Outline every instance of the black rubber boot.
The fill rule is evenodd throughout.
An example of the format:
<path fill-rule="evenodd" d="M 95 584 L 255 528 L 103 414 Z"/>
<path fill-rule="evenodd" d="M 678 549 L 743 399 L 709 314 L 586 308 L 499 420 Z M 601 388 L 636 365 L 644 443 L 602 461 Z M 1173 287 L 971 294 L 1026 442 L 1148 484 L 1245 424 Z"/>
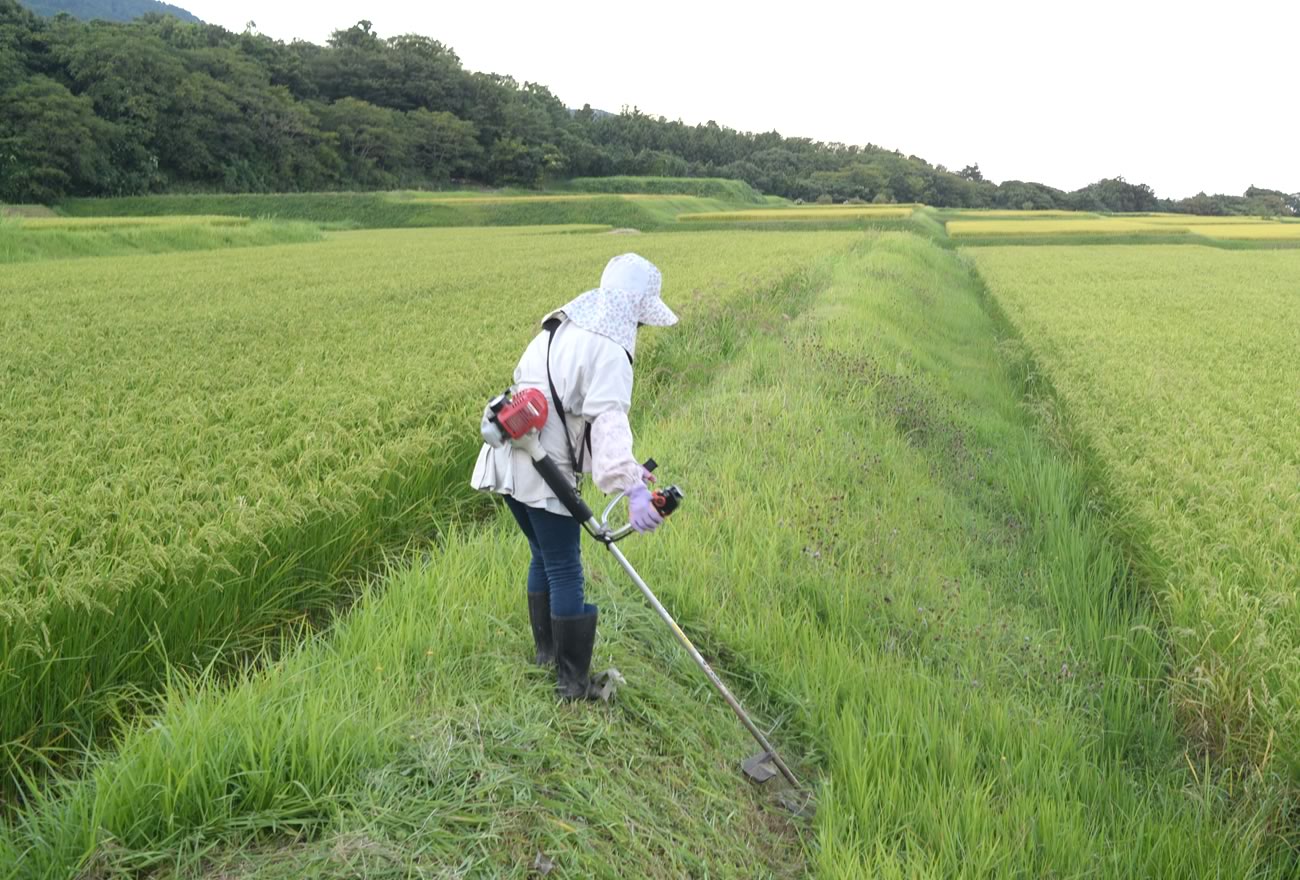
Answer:
<path fill-rule="evenodd" d="M 567 617 L 552 617 L 551 622 L 556 654 L 557 680 L 556 691 L 558 696 L 565 700 L 600 699 L 599 688 L 593 687 L 590 678 L 590 667 L 594 644 L 598 614 L 596 606 L 587 605 L 585 614 Z"/>
<path fill-rule="evenodd" d="M 550 598 L 547 592 L 535 593 L 529 592 L 528 598 L 529 617 L 536 650 L 535 665 L 544 666 L 555 663 L 556 654 L 552 631 L 552 620 L 550 612 Z"/>

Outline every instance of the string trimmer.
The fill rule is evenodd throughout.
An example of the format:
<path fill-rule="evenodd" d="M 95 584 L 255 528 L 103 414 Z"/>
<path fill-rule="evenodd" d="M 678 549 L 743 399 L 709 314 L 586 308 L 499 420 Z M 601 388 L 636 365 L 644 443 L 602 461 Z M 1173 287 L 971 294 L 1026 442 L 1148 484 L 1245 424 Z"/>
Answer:
<path fill-rule="evenodd" d="M 621 492 L 610 502 L 599 520 L 541 446 L 539 435 L 548 418 L 549 405 L 545 394 L 538 389 L 528 388 L 513 393 L 508 391 L 490 401 L 480 430 L 486 443 L 497 448 L 509 444 L 526 452 L 547 485 L 588 534 L 611 553 L 690 656 L 763 750 L 744 762 L 741 768 L 748 777 L 758 783 L 766 782 L 779 773 L 796 789 L 802 788 L 796 777 L 761 731 L 616 545 L 635 530 L 629 523 L 616 528 L 609 524 L 610 515 L 626 494 Z M 670 486 L 652 493 L 653 504 L 665 519 L 673 514 L 682 503 L 683 495 L 678 487 Z M 647 471 L 654 471 L 656 464 L 652 459 L 645 464 Z"/>

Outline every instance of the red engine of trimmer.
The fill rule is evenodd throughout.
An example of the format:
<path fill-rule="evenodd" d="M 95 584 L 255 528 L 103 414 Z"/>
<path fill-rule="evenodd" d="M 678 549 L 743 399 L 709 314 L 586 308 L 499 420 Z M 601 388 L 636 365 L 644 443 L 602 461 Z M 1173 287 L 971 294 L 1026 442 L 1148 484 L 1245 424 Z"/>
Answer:
<path fill-rule="evenodd" d="M 535 430 L 539 433 L 548 419 L 549 405 L 546 395 L 538 389 L 528 388 L 513 393 L 508 390 L 490 401 L 481 426 L 481 435 L 488 445 L 499 448 L 513 441 L 525 441 L 517 444 L 527 450 L 545 481 L 580 522 L 594 521 L 592 514 L 557 469 L 536 438 L 527 436 Z M 677 486 L 670 486 L 652 493 L 652 502 L 659 514 L 665 518 L 676 512 L 684 496 Z M 658 465 L 651 458 L 643 466 L 652 473 Z"/>
<path fill-rule="evenodd" d="M 547 398 L 539 389 L 527 388 L 512 394 L 508 391 L 490 401 L 488 407 L 491 414 L 484 422 L 482 428 L 483 439 L 491 446 L 498 447 L 511 440 L 521 439 L 532 430 L 540 431 L 547 421 L 549 408 Z"/>

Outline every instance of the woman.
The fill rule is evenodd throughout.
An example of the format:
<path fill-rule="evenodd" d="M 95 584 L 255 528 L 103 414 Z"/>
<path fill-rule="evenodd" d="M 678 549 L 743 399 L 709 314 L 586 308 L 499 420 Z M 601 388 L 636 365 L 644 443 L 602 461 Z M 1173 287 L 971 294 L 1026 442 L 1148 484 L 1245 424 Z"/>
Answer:
<path fill-rule="evenodd" d="M 543 331 L 532 340 L 515 369 L 513 390 L 536 388 L 546 393 L 552 408 L 540 436 L 541 444 L 567 478 L 590 471 L 597 486 L 607 494 L 624 490 L 629 497 L 631 524 L 640 532 L 652 532 L 661 522 L 645 483 L 653 479 L 636 460 L 627 415 L 630 406 L 637 330 L 641 326 L 672 326 L 678 318 L 660 299 L 662 279 L 658 268 L 637 254 L 624 254 L 609 261 L 598 286 L 542 319 Z M 597 695 L 589 675 L 598 611 L 584 600 L 580 544 L 581 527 L 546 485 L 526 453 L 508 445 L 496 449 L 484 444 L 471 481 L 476 489 L 501 493 L 529 543 L 532 555 L 526 584 L 537 665 L 556 664 L 557 692 L 563 699 L 591 699 Z"/>

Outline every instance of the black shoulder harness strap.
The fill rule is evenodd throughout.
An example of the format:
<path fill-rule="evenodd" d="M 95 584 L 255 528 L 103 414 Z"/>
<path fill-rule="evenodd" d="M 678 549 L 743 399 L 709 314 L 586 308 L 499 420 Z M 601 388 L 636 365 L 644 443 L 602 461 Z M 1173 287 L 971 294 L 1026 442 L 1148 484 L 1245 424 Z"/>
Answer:
<path fill-rule="evenodd" d="M 543 328 L 548 334 L 547 361 L 547 372 L 550 394 L 562 427 L 566 442 L 570 464 L 573 468 L 575 484 L 580 481 L 586 450 L 590 448 L 590 424 L 586 425 L 580 451 L 581 455 L 576 455 L 568 428 L 564 404 L 559 395 L 552 377 L 550 367 L 550 351 L 556 331 L 562 322 L 560 318 L 552 318 L 543 323 Z"/>

